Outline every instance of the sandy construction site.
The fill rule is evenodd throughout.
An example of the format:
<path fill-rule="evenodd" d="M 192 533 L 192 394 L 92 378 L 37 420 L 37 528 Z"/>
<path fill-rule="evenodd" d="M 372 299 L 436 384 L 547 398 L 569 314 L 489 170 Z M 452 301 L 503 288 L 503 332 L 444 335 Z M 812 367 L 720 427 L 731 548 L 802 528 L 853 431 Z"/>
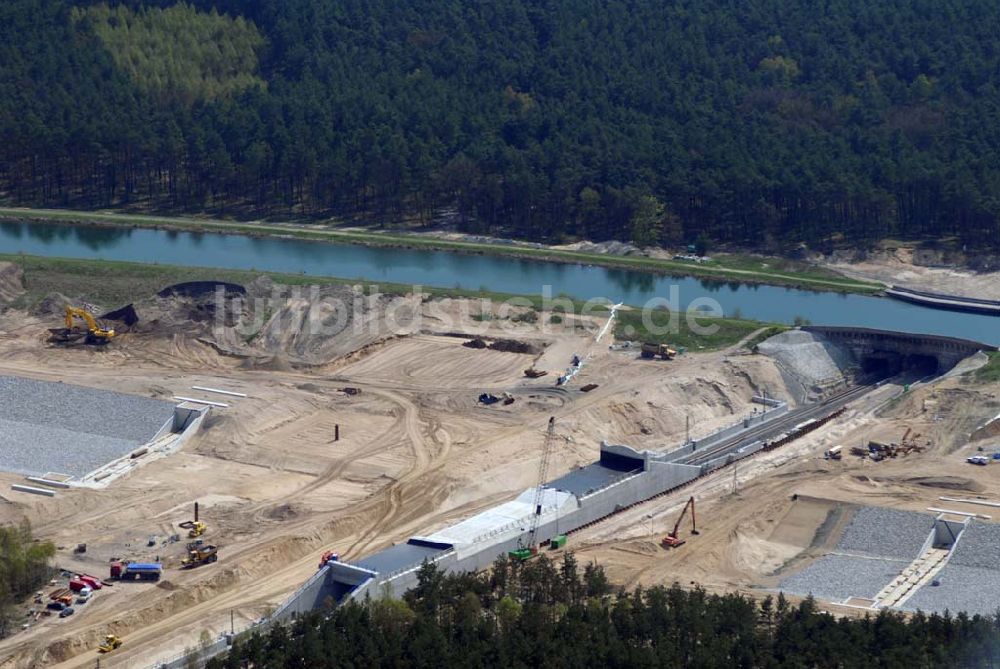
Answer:
<path fill-rule="evenodd" d="M 320 554 L 332 548 L 348 561 L 504 502 L 534 485 L 547 421 L 554 415 L 558 442 L 550 473 L 556 476 L 596 460 L 601 440 L 657 450 L 683 442 L 687 424 L 695 437 L 732 423 L 752 411 L 751 397 L 763 392 L 795 403 L 804 399 L 774 359 L 736 346 L 710 353 L 689 353 L 668 361 L 640 359 L 634 349 L 609 350 L 610 338 L 593 341 L 607 315 L 567 319 L 557 324 L 515 318 L 527 309 L 485 319 L 479 306 L 460 299 L 382 298 L 347 319 L 348 326 L 321 332 L 304 320 L 318 296 L 289 296 L 270 306 L 257 333 L 247 335 L 225 314 L 218 317 L 200 297 L 174 295 L 136 304 L 141 323 L 104 348 L 55 346 L 45 340 L 54 310 L 0 312 L 0 375 L 54 381 L 173 402 L 179 396 L 229 404 L 212 408 L 202 427 L 178 452 L 145 463 L 102 488 L 71 488 L 47 498 L 10 490 L 25 477 L 0 472 L 0 522 L 30 521 L 37 536 L 58 545 L 56 564 L 64 570 L 106 577 L 110 559 L 162 560 L 165 572 L 157 583 L 121 582 L 103 589 L 69 618 L 43 617 L 0 642 L 0 668 L 92 666 L 98 644 L 109 632 L 123 637 L 124 646 L 101 660 L 103 666 L 148 667 L 269 613 L 316 571 Z M 822 526 L 839 502 L 921 511 L 937 506 L 989 515 L 990 509 L 939 500 L 940 496 L 1000 498 L 1000 487 L 990 469 L 964 463 L 977 446 L 1000 447 L 996 436 L 970 444 L 968 435 L 1000 412 L 999 389 L 955 374 L 909 391 L 887 384 L 851 404 L 842 416 L 803 438 L 695 481 L 681 492 L 645 502 L 571 535 L 569 546 L 581 561 L 598 560 L 618 584 L 699 583 L 711 589 L 768 592 L 790 572 L 823 553 Z M 180 570 L 186 536 L 170 541 L 198 501 L 207 539 L 220 548 L 218 563 Z M 896 439 L 907 427 L 919 432 L 924 451 L 877 463 L 846 454 L 849 445 Z M 672 552 L 659 547 L 685 499 L 696 496 L 700 534 Z M 589 358 L 577 378 L 563 388 L 554 382 L 575 353 Z M 519 342 L 498 350 L 463 346 L 473 336 Z M 476 401 L 483 391 L 514 399 L 485 406 Z M 823 451 L 843 443 L 843 461 L 825 461 Z M 213 395 L 192 387 L 222 388 L 246 397 Z M 397 312 L 396 327 L 383 328 L 386 311 Z M 536 380 L 524 376 L 530 366 L 550 373 Z"/>

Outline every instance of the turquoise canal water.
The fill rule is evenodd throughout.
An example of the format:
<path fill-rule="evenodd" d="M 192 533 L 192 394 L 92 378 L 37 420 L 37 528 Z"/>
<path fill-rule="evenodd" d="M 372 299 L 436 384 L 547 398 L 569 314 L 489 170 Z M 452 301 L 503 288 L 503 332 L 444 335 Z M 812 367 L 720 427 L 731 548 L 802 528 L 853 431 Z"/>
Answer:
<path fill-rule="evenodd" d="M 649 272 L 429 250 L 367 247 L 291 239 L 144 229 L 20 222 L 0 224 L 0 252 L 71 258 L 112 260 L 251 270 L 265 270 L 438 287 L 457 287 L 538 296 L 547 288 L 551 295 L 565 294 L 583 300 L 600 297 L 639 306 L 654 298 L 669 299 L 675 290 L 678 308 L 686 309 L 698 297 L 717 300 L 726 315 L 739 314 L 746 318 L 789 323 L 800 317 L 818 325 L 856 326 L 954 336 L 1000 345 L 1000 317 L 934 310 L 890 299 L 659 275 Z"/>

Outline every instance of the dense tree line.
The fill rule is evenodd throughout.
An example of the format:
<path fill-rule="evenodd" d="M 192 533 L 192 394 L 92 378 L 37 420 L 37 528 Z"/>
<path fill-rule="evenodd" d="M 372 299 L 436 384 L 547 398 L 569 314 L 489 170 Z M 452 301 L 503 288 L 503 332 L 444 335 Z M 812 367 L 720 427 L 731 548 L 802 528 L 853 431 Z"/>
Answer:
<path fill-rule="evenodd" d="M 412 0 L 407 3 L 337 0 L 197 0 L 177 11 L 172 1 L 121 0 L 104 9 L 87 0 L 10 0 L 0 4 L 0 175 L 6 200 L 23 204 L 88 207 L 129 206 L 253 215 L 353 215 L 388 225 L 451 213 L 464 230 L 549 240 L 571 236 L 667 244 L 690 243 L 700 238 L 750 244 L 954 236 L 975 247 L 1000 247 L 1000 49 L 994 48 L 1000 5 L 990 0 L 764 0 L 752 3 L 675 0 Z"/>
<path fill-rule="evenodd" d="M 238 642 L 227 657 L 210 660 L 208 669 L 376 667 L 846 667 L 988 667 L 1000 664 L 1000 619 L 916 615 L 911 618 L 885 611 L 864 619 L 838 618 L 818 611 L 812 598 L 793 607 L 781 595 L 759 601 L 737 594 L 709 595 L 703 590 L 660 586 L 613 593 L 601 568 L 589 564 L 581 574 L 573 555 L 567 553 L 558 564 L 543 558 L 520 566 L 500 559 L 489 574 L 446 575 L 425 564 L 420 573 L 419 585 L 402 600 L 380 599 L 351 603 Z"/>
<path fill-rule="evenodd" d="M 48 563 L 55 553 L 54 545 L 50 542 L 38 542 L 33 539 L 30 525 L 26 522 L 16 526 L 0 526 L 0 638 L 11 631 L 12 619 L 15 604 L 35 591 L 49 579 L 52 570 Z"/>

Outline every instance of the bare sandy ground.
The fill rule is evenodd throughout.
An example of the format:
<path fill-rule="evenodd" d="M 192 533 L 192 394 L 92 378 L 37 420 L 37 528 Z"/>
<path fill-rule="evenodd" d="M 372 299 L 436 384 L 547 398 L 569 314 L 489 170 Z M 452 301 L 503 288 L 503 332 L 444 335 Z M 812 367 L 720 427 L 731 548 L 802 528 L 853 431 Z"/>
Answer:
<path fill-rule="evenodd" d="M 335 334 L 332 342 L 271 329 L 268 337 L 243 338 L 210 331 L 159 304 L 159 324 L 125 334 L 106 350 L 52 347 L 44 341 L 51 318 L 13 312 L 0 313 L 0 371 L 161 397 L 198 394 L 190 386 L 220 387 L 248 394 L 213 412 L 201 433 L 176 454 L 150 463 L 103 490 L 71 489 L 50 500 L 9 491 L 18 478 L 0 473 L 0 523 L 29 519 L 40 537 L 56 542 L 58 566 L 103 577 L 110 557 L 162 558 L 167 572 L 159 584 L 121 583 L 103 590 L 70 619 L 49 618 L 0 642 L 0 669 L 92 666 L 102 636 L 113 632 L 125 638 L 124 648 L 102 659 L 102 667 L 146 667 L 229 629 L 231 614 L 237 627 L 266 614 L 314 573 L 320 553 L 332 548 L 349 560 L 505 501 L 534 484 L 547 418 L 555 415 L 560 444 L 549 475 L 556 476 L 597 459 L 601 439 L 658 449 L 681 442 L 688 420 L 694 437 L 731 423 L 749 410 L 751 396 L 766 387 L 771 396 L 788 396 L 773 361 L 739 350 L 684 355 L 671 362 L 640 360 L 635 352 L 611 351 L 577 323 L 544 333 L 537 324 L 522 324 L 515 336 L 536 350 L 526 354 L 464 347 L 461 332 L 510 337 L 504 322 L 458 318 L 478 311 L 462 300 L 418 302 L 422 325 L 399 333 Z M 790 445 L 700 480 L 678 495 L 642 504 L 570 537 L 581 561 L 598 560 L 620 585 L 700 582 L 711 589 L 759 592 L 775 584 L 785 566 L 806 559 L 825 506 L 793 503 L 792 494 L 918 509 L 937 504 L 936 496 L 958 490 L 1000 496 L 989 470 L 963 464 L 967 434 L 1000 411 L 996 387 L 973 387 L 953 377 L 892 402 L 893 386 L 884 387 L 852 406 L 841 419 Z M 932 443 L 925 453 L 879 464 L 851 459 L 826 463 L 820 454 L 832 445 L 896 439 L 909 426 Z M 196 500 L 209 529 L 205 539 L 220 546 L 220 562 L 184 572 L 178 568 L 184 543 L 163 543 L 190 514 Z M 671 553 L 658 546 L 684 500 L 695 494 L 702 533 Z M 576 353 L 589 358 L 580 376 L 567 388 L 555 388 L 554 379 Z M 510 393 L 515 403 L 480 406 L 475 399 L 480 392 Z M 308 306 L 297 302 L 270 313 L 300 313 Z M 551 374 L 527 380 L 522 371 L 533 366 Z M 89 545 L 83 557 L 71 552 L 79 541 Z M 362 390 L 355 396 L 341 392 L 347 385 Z M 578 390 L 586 383 L 599 384 L 591 393 Z M 333 442 L 334 426 L 341 425 L 341 440 Z"/>
<path fill-rule="evenodd" d="M 1000 272 L 978 272 L 958 267 L 936 267 L 927 265 L 941 259 L 932 256 L 923 257 L 920 252 L 906 246 L 895 246 L 882 249 L 870 254 L 863 260 L 837 258 L 819 262 L 823 265 L 854 279 L 875 281 L 917 289 L 948 294 L 989 299 L 1000 299 Z"/>
<path fill-rule="evenodd" d="M 109 632 L 123 636 L 125 647 L 102 659 L 102 666 L 142 667 L 171 656 L 229 628 L 231 612 L 237 626 L 263 616 L 314 573 L 320 553 L 333 548 L 349 560 L 509 499 L 534 484 L 546 422 L 554 414 L 562 443 L 549 473 L 555 476 L 596 459 L 601 439 L 662 448 L 682 439 L 688 416 L 697 434 L 733 422 L 748 410 L 750 397 L 766 383 L 771 393 L 781 392 L 781 377 L 769 359 L 730 352 L 681 356 L 673 362 L 640 360 L 634 352 L 613 352 L 576 324 L 548 332 L 526 323 L 515 334 L 537 350 L 527 354 L 467 348 L 455 326 L 487 336 L 513 337 L 496 322 L 452 318 L 470 306 L 454 300 L 418 308 L 425 309 L 419 330 L 352 340 L 353 352 L 343 354 L 341 344 L 284 336 L 242 342 L 240 350 L 226 351 L 204 329 L 158 311 L 161 325 L 126 333 L 105 350 L 54 347 L 44 341 L 52 318 L 8 311 L 0 316 L 0 371 L 166 398 L 176 395 L 203 396 L 191 386 L 219 387 L 248 394 L 246 398 L 227 398 L 230 408 L 214 410 L 200 434 L 176 454 L 150 463 L 103 490 L 74 489 L 49 499 L 9 491 L 17 477 L 0 473 L 0 523 L 29 519 L 39 537 L 56 542 L 58 566 L 103 577 L 110 558 L 162 559 L 167 573 L 158 584 L 122 583 L 102 590 L 72 618 L 48 618 L 0 642 L 0 668 L 92 666 L 99 641 Z M 210 528 L 204 539 L 220 546 L 220 562 L 191 570 L 178 569 L 185 542 L 165 542 L 190 515 L 195 500 Z M 567 388 L 555 388 L 555 379 L 574 353 L 591 357 L 578 378 Z M 511 393 L 516 402 L 483 407 L 475 399 L 480 392 Z M 522 370 L 534 366 L 551 372 L 541 379 L 525 379 Z M 86 555 L 72 554 L 81 541 L 89 545 Z M 597 382 L 598 389 L 582 394 L 579 386 Z M 345 385 L 361 389 L 358 395 L 343 394 Z M 339 423 L 342 439 L 332 440 Z"/>
<path fill-rule="evenodd" d="M 579 560 L 600 562 L 615 582 L 628 586 L 670 583 L 699 584 L 716 593 L 736 590 L 757 596 L 772 595 L 783 573 L 821 554 L 823 537 L 816 535 L 830 508 L 838 503 L 867 504 L 919 511 L 939 507 L 974 513 L 990 513 L 986 507 L 939 500 L 942 495 L 1000 500 L 1000 484 L 989 468 L 966 465 L 965 458 L 982 446 L 987 453 L 1000 448 L 1000 439 L 967 443 L 968 432 L 998 410 L 997 387 L 968 385 L 961 377 L 944 380 L 913 392 L 900 401 L 886 401 L 898 389 L 888 386 L 852 404 L 842 418 L 785 447 L 740 464 L 700 480 L 681 493 L 643 504 L 571 536 Z M 873 441 L 898 441 L 908 427 L 926 451 L 877 463 L 845 454 L 851 446 Z M 690 536 L 688 520 L 680 532 L 687 544 L 670 552 L 659 547 L 660 539 L 670 531 L 688 495 L 696 496 L 700 536 Z M 842 462 L 823 460 L 825 450 L 840 443 L 846 451 Z M 824 602 L 828 609 L 852 616 L 856 611 Z"/>

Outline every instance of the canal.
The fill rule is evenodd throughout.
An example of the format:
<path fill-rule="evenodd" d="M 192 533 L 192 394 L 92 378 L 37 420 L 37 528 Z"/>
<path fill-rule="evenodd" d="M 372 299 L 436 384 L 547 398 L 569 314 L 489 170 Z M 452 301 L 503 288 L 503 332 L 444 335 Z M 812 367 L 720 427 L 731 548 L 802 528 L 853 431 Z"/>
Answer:
<path fill-rule="evenodd" d="M 801 319 L 815 324 L 865 327 L 954 336 L 1000 345 L 1000 317 L 941 311 L 884 298 L 659 275 L 647 272 L 571 264 L 530 261 L 501 256 L 476 255 L 430 250 L 368 247 L 291 239 L 161 230 L 26 222 L 0 222 L 0 252 L 71 258 L 113 260 L 249 270 L 254 269 L 448 288 L 452 287 L 529 295 L 541 295 L 543 290 L 584 300 L 601 297 L 641 306 L 653 298 L 670 299 L 676 295 L 676 305 L 685 310 L 698 297 L 716 300 L 726 315 L 786 323 Z"/>

